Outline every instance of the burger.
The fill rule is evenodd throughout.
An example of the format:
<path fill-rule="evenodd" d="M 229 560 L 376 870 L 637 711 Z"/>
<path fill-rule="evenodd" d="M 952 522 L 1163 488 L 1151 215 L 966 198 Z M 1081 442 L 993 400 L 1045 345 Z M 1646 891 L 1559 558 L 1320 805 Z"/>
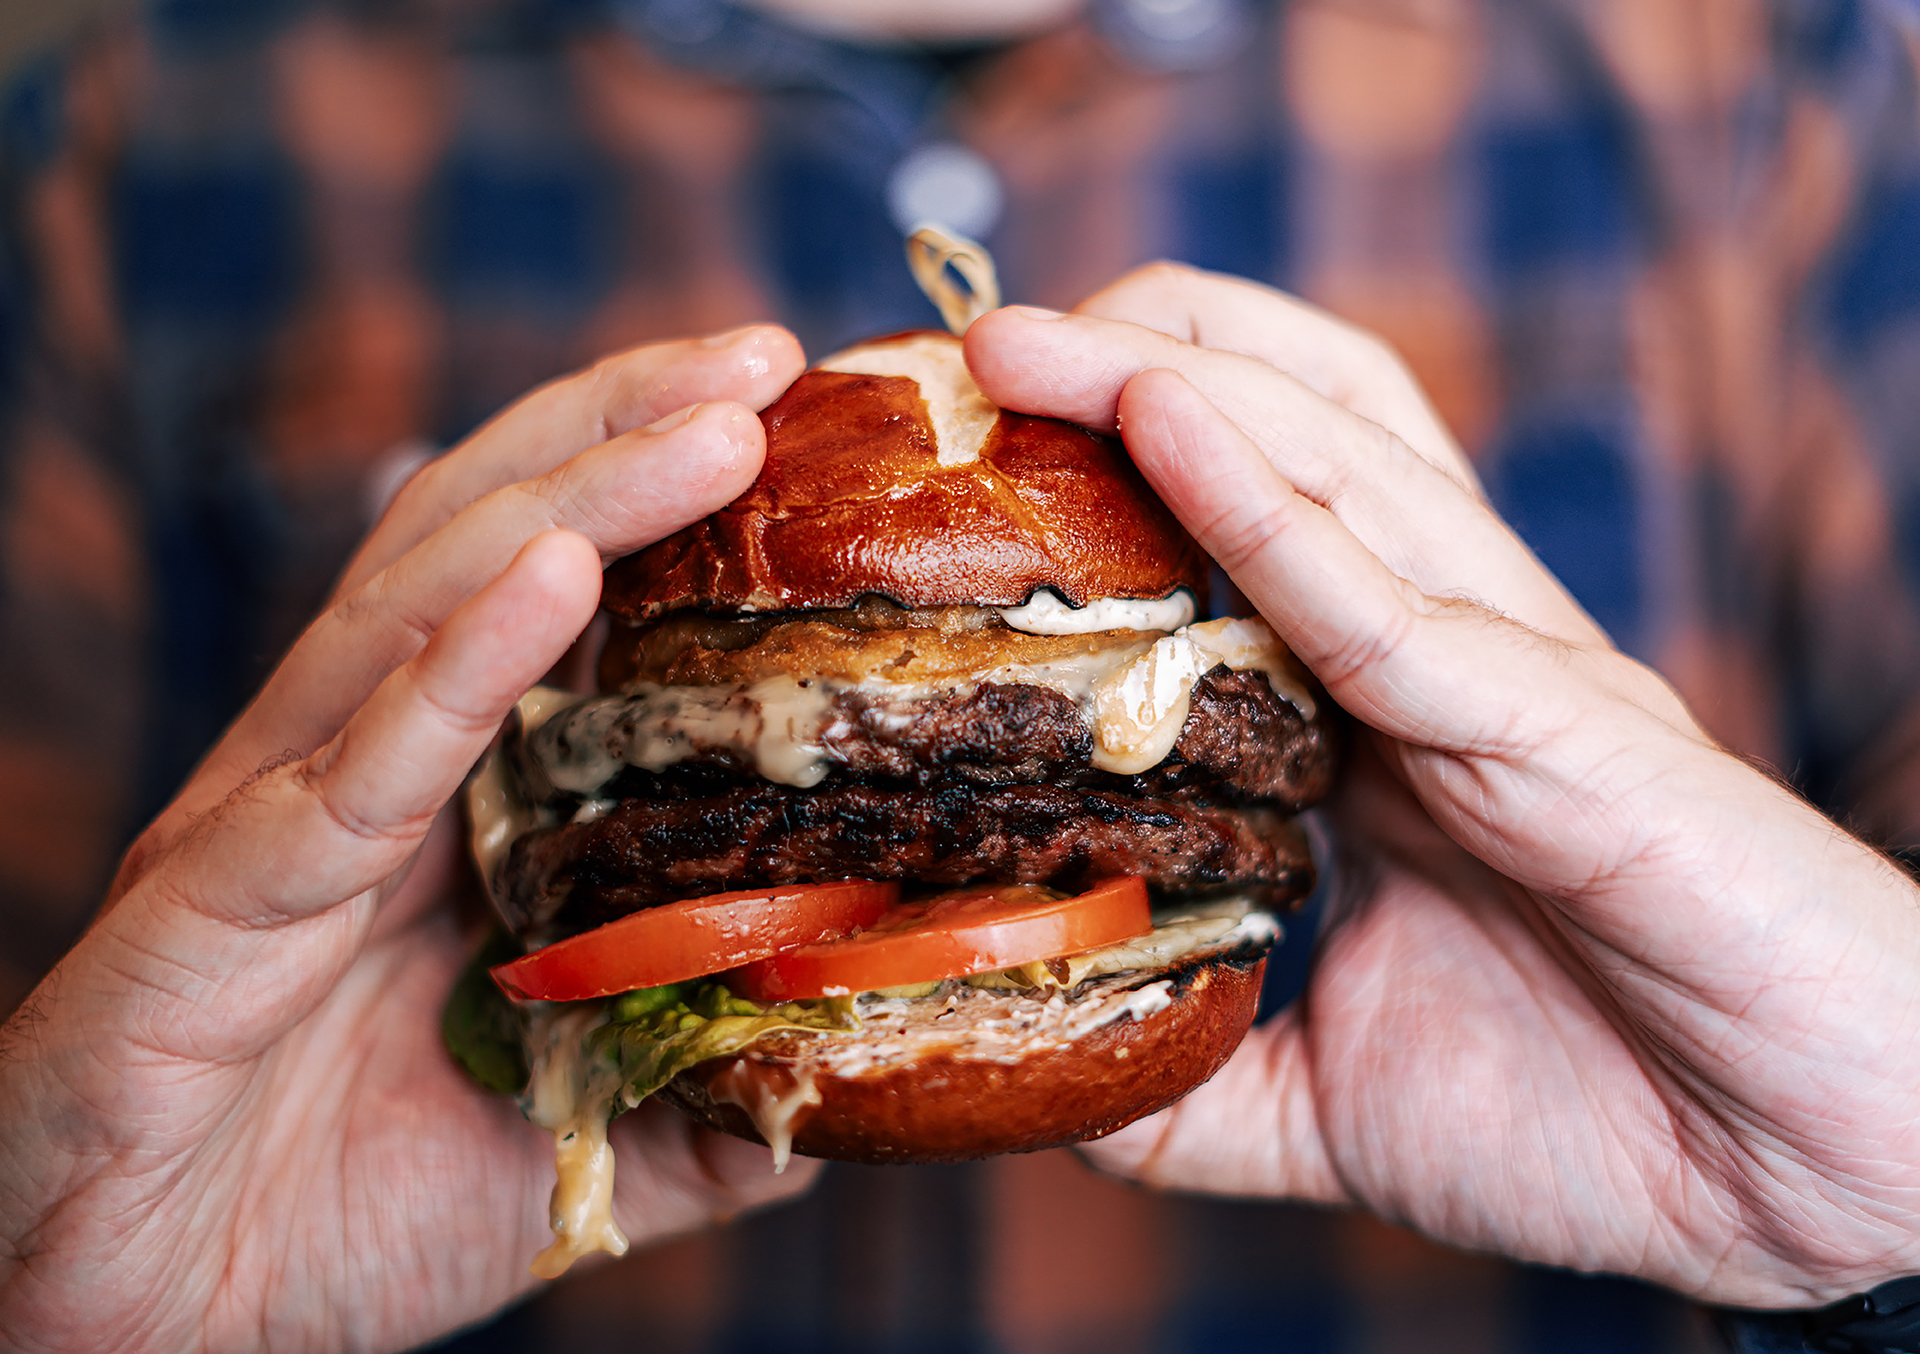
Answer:
<path fill-rule="evenodd" d="M 862 1162 L 945 1162 L 1096 1138 L 1173 1102 L 1218 1070 L 1249 1028 L 1277 919 L 1311 890 L 1314 863 L 1296 816 L 1329 789 L 1337 744 L 1322 692 L 1262 620 L 1205 617 L 1209 563 L 1114 442 L 1073 425 L 996 409 L 973 382 L 954 336 L 920 331 L 853 346 L 806 373 L 764 414 L 768 453 L 758 481 L 727 508 L 608 568 L 603 601 L 611 620 L 593 696 L 540 688 L 525 698 L 468 787 L 474 855 L 505 932 L 449 1004 L 446 1033 L 460 1060 L 558 1136 L 557 1240 L 535 1272 L 555 1273 L 580 1252 L 626 1246 L 612 1222 L 607 1120 L 656 1093 L 709 1126 L 791 1153 Z"/>

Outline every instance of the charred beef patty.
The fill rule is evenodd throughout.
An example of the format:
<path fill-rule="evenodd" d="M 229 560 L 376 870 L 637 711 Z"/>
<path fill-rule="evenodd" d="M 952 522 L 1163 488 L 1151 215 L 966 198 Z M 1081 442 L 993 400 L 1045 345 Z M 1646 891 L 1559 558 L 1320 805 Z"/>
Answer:
<path fill-rule="evenodd" d="M 985 608 L 948 607 L 917 613 L 877 603 L 824 617 L 678 618 L 615 635 L 600 674 L 608 694 L 534 713 L 529 733 L 510 727 L 499 762 L 527 815 L 485 866 L 497 906 L 522 939 L 543 943 L 664 903 L 725 891 L 850 878 L 899 879 L 917 890 L 990 882 L 1041 884 L 1071 892 L 1116 875 L 1140 876 L 1166 902 L 1232 890 L 1272 909 L 1298 902 L 1314 882 L 1310 852 L 1290 816 L 1322 798 L 1330 786 L 1341 741 L 1333 707 L 1263 622 L 1222 620 L 1159 631 L 1018 632 Z"/>
<path fill-rule="evenodd" d="M 505 866 L 503 898 L 512 926 L 523 935 L 572 933 L 663 902 L 731 889 L 844 877 L 895 878 L 945 886 L 985 880 L 1046 884 L 1073 891 L 1103 877 L 1133 873 L 1169 896 L 1234 888 L 1280 903 L 1300 897 L 1311 884 L 1311 861 L 1302 832 L 1279 812 L 1264 808 L 1226 808 L 1055 786 L 951 787 L 926 792 L 857 785 L 800 791 L 762 783 L 708 798 L 667 801 L 627 800 L 593 822 L 534 831 L 515 841 Z"/>
<path fill-rule="evenodd" d="M 1329 790 L 1336 758 L 1333 732 L 1325 721 L 1308 721 L 1258 673 L 1237 673 L 1218 665 L 1194 685 L 1189 716 L 1169 757 L 1140 776 L 1115 775 L 1092 767 L 1093 740 L 1085 717 L 1070 699 L 1056 690 L 1028 684 L 984 683 L 970 691 L 942 693 L 909 701 L 883 700 L 859 689 L 838 693 L 823 724 L 820 742 L 833 768 L 828 781 L 884 782 L 926 789 L 953 782 L 981 785 L 1057 785 L 1106 789 L 1118 793 L 1236 803 L 1271 802 L 1293 813 L 1319 800 Z M 705 796 L 727 782 L 762 782 L 733 748 L 703 743 L 694 735 L 687 751 L 666 776 L 631 769 L 599 792 L 607 798 Z M 584 705 L 551 720 L 534 738 L 544 757 L 562 759 L 580 754 L 571 744 L 596 738 Z M 613 721 L 604 741 L 626 743 L 634 717 L 630 712 Z M 542 774 L 536 758 L 522 767 L 529 779 Z"/>

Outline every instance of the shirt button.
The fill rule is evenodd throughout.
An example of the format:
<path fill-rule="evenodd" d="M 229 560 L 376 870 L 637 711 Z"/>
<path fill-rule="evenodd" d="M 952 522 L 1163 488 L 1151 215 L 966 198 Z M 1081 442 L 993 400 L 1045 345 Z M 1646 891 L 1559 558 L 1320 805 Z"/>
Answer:
<path fill-rule="evenodd" d="M 1247 0 L 1099 0 L 1094 9 L 1095 24 L 1121 53 L 1136 64 L 1151 70 L 1174 72 L 1202 70 L 1221 63 L 1241 49 L 1253 33 L 1254 23 Z"/>
<path fill-rule="evenodd" d="M 973 239 L 984 239 L 998 223 L 1004 207 L 1004 194 L 998 174 L 986 160 L 969 148 L 950 140 L 921 145 L 902 158 L 892 171 L 887 186 L 887 202 L 892 219 L 904 234 L 923 223 L 936 223 Z"/>

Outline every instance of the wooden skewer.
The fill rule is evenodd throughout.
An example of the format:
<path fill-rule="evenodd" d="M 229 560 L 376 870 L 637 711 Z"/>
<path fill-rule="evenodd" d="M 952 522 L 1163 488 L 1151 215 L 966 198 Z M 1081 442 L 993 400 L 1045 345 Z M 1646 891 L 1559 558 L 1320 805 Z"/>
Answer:
<path fill-rule="evenodd" d="M 908 264 L 918 285 L 939 310 L 946 324 L 957 335 L 964 334 L 971 322 L 1001 304 L 996 268 L 988 250 L 978 243 L 933 223 L 922 223 L 911 232 L 907 241 Z M 965 290 L 954 281 L 955 273 L 966 285 Z"/>

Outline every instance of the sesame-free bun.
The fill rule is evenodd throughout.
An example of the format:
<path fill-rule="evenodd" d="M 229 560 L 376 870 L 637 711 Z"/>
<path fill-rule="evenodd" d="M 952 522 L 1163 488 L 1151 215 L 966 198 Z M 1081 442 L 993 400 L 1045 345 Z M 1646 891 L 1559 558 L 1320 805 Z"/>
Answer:
<path fill-rule="evenodd" d="M 1148 487 L 1118 443 L 1064 422 L 998 410 L 973 385 L 958 337 L 915 331 L 848 348 L 802 376 L 762 417 L 768 434 L 765 466 L 754 484 L 729 506 L 609 568 L 604 601 L 610 611 L 636 621 L 687 608 L 773 610 L 845 607 L 872 593 L 912 607 L 949 605 L 1018 606 L 1048 587 L 1076 606 L 1101 597 L 1159 599 L 1185 586 L 1204 601 L 1206 566 L 1197 546 Z"/>
<path fill-rule="evenodd" d="M 709 1126 L 755 1142 L 790 1132 L 793 1153 L 829 1159 L 884 1164 L 948 1162 L 1052 1147 L 1103 1136 L 1175 1102 L 1216 1073 L 1243 1039 L 1257 1010 L 1265 945 L 1202 956 L 1079 998 L 1083 1013 L 1076 1022 L 1075 1003 L 1014 993 L 1001 997 L 1007 1011 L 924 1013 L 908 1028 L 870 1017 L 859 1031 L 785 1031 L 763 1037 L 742 1054 L 696 1065 L 670 1082 L 662 1094 Z M 1116 1018 L 1101 1020 L 1084 1002 L 1128 1002 L 1133 1006 Z"/>

